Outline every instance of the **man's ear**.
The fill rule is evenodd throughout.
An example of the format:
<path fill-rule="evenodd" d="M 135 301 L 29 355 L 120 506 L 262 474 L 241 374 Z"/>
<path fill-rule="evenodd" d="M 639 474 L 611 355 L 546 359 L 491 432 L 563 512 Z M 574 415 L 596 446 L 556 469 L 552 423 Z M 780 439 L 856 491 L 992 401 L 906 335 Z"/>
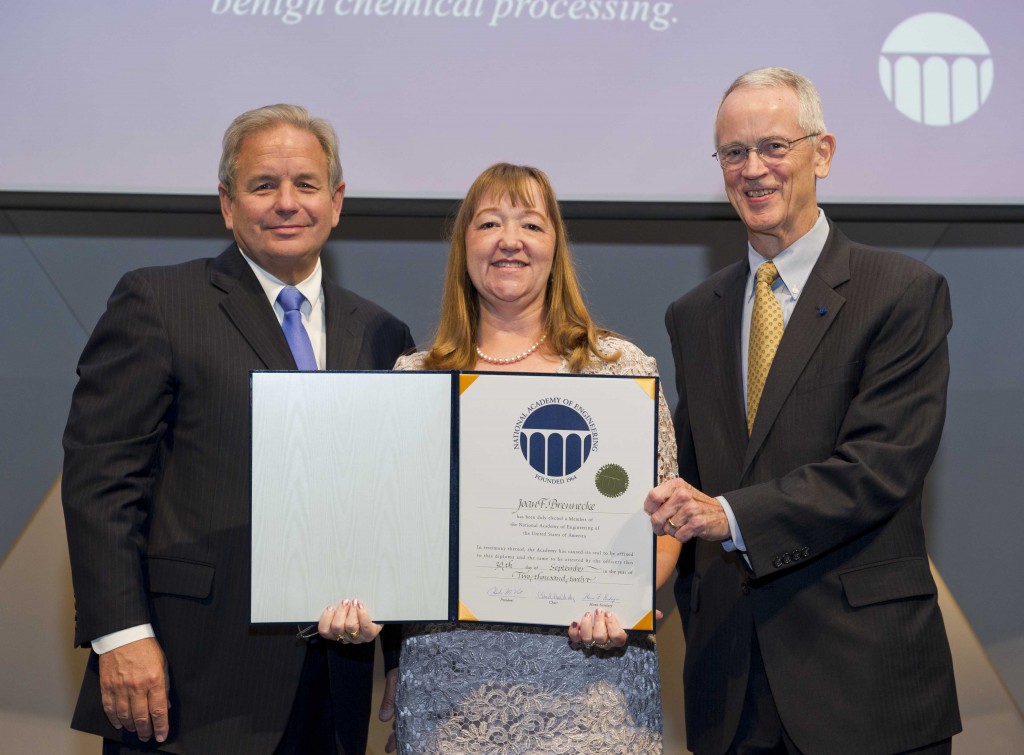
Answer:
<path fill-rule="evenodd" d="M 218 190 L 221 212 L 224 219 L 226 228 L 229 230 L 233 229 L 232 201 L 227 188 L 223 183 L 218 185 Z"/>
<path fill-rule="evenodd" d="M 815 145 L 814 166 L 815 177 L 819 179 L 826 178 L 830 170 L 830 165 L 836 149 L 836 141 L 835 136 L 830 133 L 826 133 L 817 138 Z"/>
<path fill-rule="evenodd" d="M 333 214 L 332 227 L 336 227 L 339 221 L 346 186 L 343 180 L 338 185 L 334 191 L 332 198 Z"/>

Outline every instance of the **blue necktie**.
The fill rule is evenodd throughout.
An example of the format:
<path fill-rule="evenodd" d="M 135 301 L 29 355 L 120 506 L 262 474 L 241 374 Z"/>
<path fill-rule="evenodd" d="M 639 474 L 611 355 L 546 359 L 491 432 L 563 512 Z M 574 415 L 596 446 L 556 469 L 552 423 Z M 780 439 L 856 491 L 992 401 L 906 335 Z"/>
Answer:
<path fill-rule="evenodd" d="M 297 288 L 291 287 L 285 287 L 280 293 L 277 299 L 284 312 L 282 327 L 288 344 L 298 369 L 306 371 L 314 371 L 318 369 L 309 337 L 302 323 L 300 307 L 305 298 Z"/>

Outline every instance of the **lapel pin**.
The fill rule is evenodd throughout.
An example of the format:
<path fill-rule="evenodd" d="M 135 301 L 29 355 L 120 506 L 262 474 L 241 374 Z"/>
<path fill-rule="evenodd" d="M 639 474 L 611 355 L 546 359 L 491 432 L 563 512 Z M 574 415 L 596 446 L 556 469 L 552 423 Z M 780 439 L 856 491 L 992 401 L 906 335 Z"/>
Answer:
<path fill-rule="evenodd" d="M 826 307 L 819 307 L 818 312 L 819 316 L 823 316 L 827 314 L 828 311 Z"/>

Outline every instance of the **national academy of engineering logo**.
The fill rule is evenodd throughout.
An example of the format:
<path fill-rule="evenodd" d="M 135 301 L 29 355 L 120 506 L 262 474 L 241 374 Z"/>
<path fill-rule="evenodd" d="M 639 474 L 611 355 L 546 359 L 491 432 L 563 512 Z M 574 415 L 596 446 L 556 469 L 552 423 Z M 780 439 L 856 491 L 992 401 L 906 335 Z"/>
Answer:
<path fill-rule="evenodd" d="M 942 127 L 962 122 L 977 113 L 991 93 L 994 77 L 994 66 L 988 45 L 979 33 L 966 21 L 947 13 L 929 12 L 910 17 L 893 29 L 884 42 L 879 59 L 879 73 L 882 87 L 887 97 L 901 113 L 912 120 L 930 126 Z"/>
<path fill-rule="evenodd" d="M 592 424 L 577 405 L 571 406 L 561 401 L 540 406 L 528 414 L 522 422 L 519 431 L 518 445 L 523 457 L 536 472 L 547 477 L 560 478 L 572 475 L 586 462 L 594 446 L 595 435 Z"/>

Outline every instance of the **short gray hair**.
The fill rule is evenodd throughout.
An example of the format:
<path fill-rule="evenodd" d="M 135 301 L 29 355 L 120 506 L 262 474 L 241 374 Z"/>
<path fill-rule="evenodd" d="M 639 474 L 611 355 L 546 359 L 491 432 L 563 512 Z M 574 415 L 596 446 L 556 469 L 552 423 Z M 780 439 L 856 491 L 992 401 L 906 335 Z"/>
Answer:
<path fill-rule="evenodd" d="M 719 109 L 730 94 L 741 88 L 788 88 L 794 91 L 798 100 L 798 123 L 805 134 L 823 134 L 827 132 L 823 114 L 823 109 L 819 93 L 813 83 L 806 77 L 791 70 L 779 67 L 768 67 L 753 70 L 743 74 L 730 85 L 720 100 Z M 715 137 L 717 142 L 717 114 L 716 112 Z"/>
<path fill-rule="evenodd" d="M 226 189 L 228 196 L 232 196 L 239 152 L 245 139 L 254 134 L 281 125 L 290 125 L 309 132 L 316 138 L 322 147 L 326 157 L 329 184 L 332 191 L 342 182 L 343 178 L 338 149 L 336 132 L 326 119 L 314 117 L 304 107 L 288 104 L 275 104 L 248 111 L 236 117 L 224 134 L 218 174 L 219 181 Z"/>

